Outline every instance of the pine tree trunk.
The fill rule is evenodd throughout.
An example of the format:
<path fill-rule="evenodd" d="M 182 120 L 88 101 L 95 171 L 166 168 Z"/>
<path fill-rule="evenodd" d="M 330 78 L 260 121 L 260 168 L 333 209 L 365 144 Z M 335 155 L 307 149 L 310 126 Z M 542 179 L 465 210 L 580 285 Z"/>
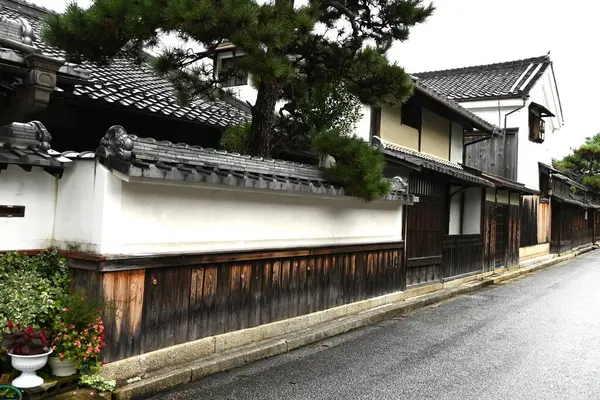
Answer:
<path fill-rule="evenodd" d="M 258 88 L 257 99 L 252 111 L 252 115 L 251 136 L 249 150 L 252 155 L 267 157 L 271 154 L 274 135 L 275 115 L 275 110 L 279 91 L 276 85 L 271 83 L 261 83 Z"/>

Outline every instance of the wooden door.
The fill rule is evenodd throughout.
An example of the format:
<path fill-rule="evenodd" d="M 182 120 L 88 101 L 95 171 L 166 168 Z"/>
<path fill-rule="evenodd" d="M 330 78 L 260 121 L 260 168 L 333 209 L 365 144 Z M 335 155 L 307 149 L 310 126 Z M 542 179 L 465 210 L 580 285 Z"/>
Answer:
<path fill-rule="evenodd" d="M 435 174 L 411 173 L 409 183 L 409 192 L 419 197 L 419 202 L 407 207 L 406 222 L 406 286 L 413 286 L 442 280 L 442 262 L 443 240 L 448 228 L 448 209 L 447 205 L 448 191 L 448 183 Z"/>
<path fill-rule="evenodd" d="M 508 244 L 508 224 L 509 206 L 507 205 L 497 204 L 495 209 L 496 213 L 495 234 L 495 246 L 494 267 L 497 268 L 502 267 L 506 265 L 506 256 Z"/>

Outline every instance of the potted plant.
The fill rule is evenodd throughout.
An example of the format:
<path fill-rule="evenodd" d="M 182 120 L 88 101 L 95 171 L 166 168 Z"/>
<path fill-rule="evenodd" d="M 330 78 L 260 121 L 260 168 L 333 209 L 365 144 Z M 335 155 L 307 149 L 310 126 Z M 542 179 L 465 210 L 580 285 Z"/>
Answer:
<path fill-rule="evenodd" d="M 78 369 L 84 373 L 97 371 L 100 367 L 99 354 L 105 344 L 104 326 L 100 314 L 100 307 L 90 302 L 81 294 L 68 295 L 68 301 L 64 304 L 70 304 L 60 311 L 53 329 L 52 348 L 55 356 L 50 358 L 49 364 L 55 376 L 69 376 L 75 374 Z"/>
<path fill-rule="evenodd" d="M 12 381 L 12 385 L 18 388 L 30 388 L 39 386 L 44 383 L 43 379 L 36 375 L 36 371 L 42 368 L 47 364 L 48 356 L 52 353 L 44 330 L 36 330 L 30 326 L 22 330 L 20 323 L 16 325 L 10 320 L 7 325 L 8 330 L 3 333 L 2 347 L 7 348 L 7 353 L 11 358 L 11 365 L 18 371 L 22 372 L 21 375 Z"/>

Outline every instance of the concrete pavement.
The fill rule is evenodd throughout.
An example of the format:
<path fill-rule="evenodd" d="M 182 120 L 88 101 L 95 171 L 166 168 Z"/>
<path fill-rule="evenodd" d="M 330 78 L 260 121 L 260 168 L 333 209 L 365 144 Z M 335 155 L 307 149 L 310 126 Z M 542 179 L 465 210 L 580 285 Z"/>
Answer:
<path fill-rule="evenodd" d="M 201 380 L 172 392 L 156 395 L 156 399 L 378 399 L 600 399 L 600 252 L 592 252 L 565 264 L 537 272 L 524 278 L 505 282 L 417 310 L 408 315 L 379 323 L 281 355 Z"/>

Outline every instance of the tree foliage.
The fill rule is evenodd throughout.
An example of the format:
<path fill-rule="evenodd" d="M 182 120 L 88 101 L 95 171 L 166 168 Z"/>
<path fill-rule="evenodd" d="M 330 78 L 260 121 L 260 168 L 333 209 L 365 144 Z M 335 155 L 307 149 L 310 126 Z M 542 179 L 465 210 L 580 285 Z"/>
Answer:
<path fill-rule="evenodd" d="M 584 144 L 577 149 L 573 149 L 572 153 L 563 158 L 562 160 L 553 162 L 556 168 L 569 175 L 575 180 L 594 190 L 600 191 L 600 133 L 586 139 Z"/>
<path fill-rule="evenodd" d="M 334 180 L 343 186 L 347 194 L 358 197 L 366 201 L 372 201 L 380 198 L 390 193 L 392 184 L 384 178 L 384 163 L 383 155 L 374 149 L 366 142 L 359 137 L 342 134 L 337 128 L 317 134 L 313 139 L 313 146 L 318 152 L 331 155 L 336 161 L 326 169 L 332 174 Z"/>
<path fill-rule="evenodd" d="M 304 6 L 295 6 L 293 0 L 276 0 L 265 2 L 254 0 L 95 0 L 92 6 L 85 10 L 74 4 L 69 5 L 63 15 L 51 15 L 43 35 L 49 43 L 64 49 L 71 60 L 105 62 L 122 54 L 141 58 L 142 50 L 158 44 L 161 33 L 173 33 L 186 40 L 187 44 L 163 50 L 155 64 L 156 69 L 172 81 L 183 103 L 206 94 L 232 75 L 244 71 L 249 72 L 258 91 L 256 102 L 252 107 L 251 139 L 249 149 L 252 154 L 268 156 L 273 146 L 276 124 L 276 104 L 282 100 L 289 104 L 305 97 L 311 87 L 332 82 L 340 83 L 363 103 L 371 105 L 389 104 L 398 105 L 411 94 L 412 81 L 401 67 L 388 61 L 386 54 L 394 42 L 406 40 L 412 27 L 425 21 L 435 9 L 421 0 L 309 0 Z M 236 47 L 234 66 L 224 73 L 217 73 L 209 61 L 214 58 L 217 47 L 227 42 Z M 189 50 L 195 44 L 200 50 Z"/>

